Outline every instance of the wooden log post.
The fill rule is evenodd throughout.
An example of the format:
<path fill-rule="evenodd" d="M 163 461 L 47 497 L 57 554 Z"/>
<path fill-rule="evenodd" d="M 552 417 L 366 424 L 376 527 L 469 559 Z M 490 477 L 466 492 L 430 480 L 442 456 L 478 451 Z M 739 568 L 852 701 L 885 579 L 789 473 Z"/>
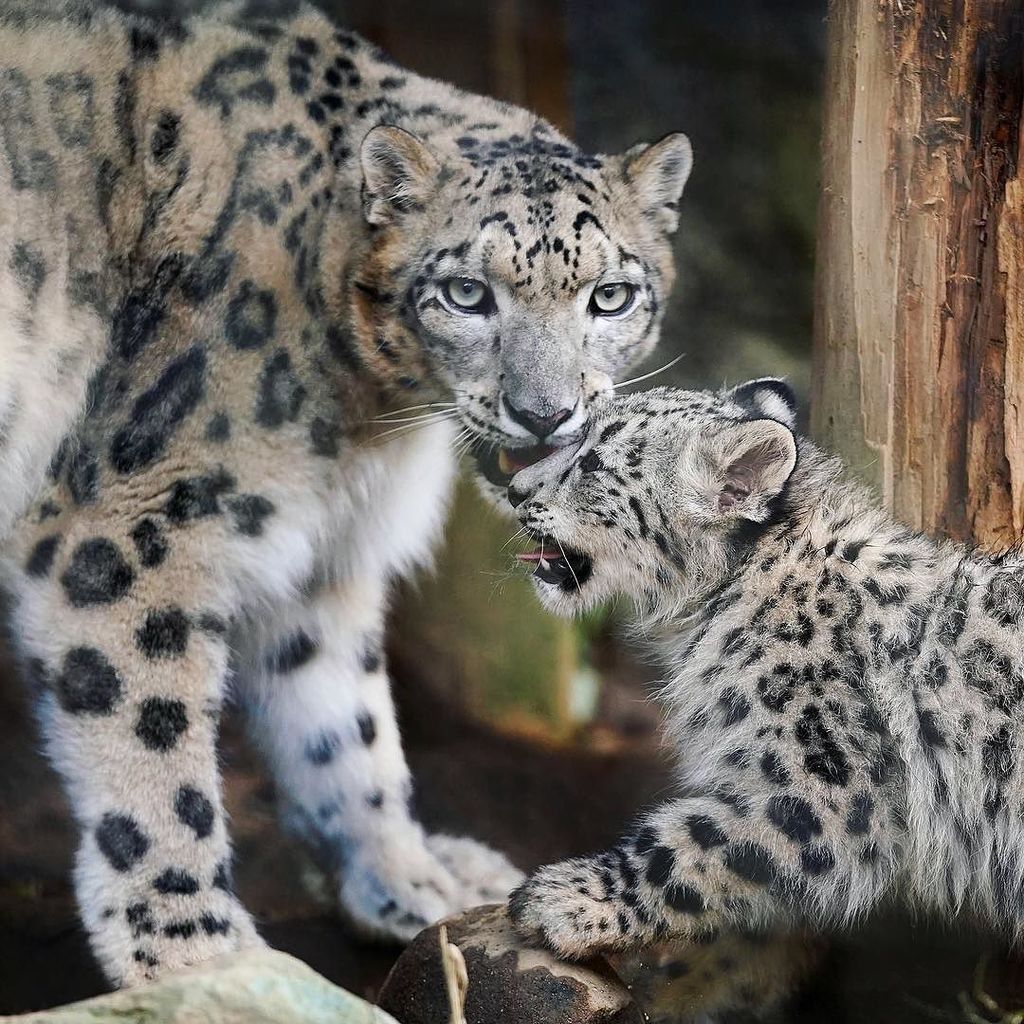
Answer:
<path fill-rule="evenodd" d="M 1024 534 L 1024 6 L 1019 0 L 830 0 L 812 391 L 812 433 L 874 485 L 900 520 L 930 532 L 993 546 L 1009 544 Z"/>

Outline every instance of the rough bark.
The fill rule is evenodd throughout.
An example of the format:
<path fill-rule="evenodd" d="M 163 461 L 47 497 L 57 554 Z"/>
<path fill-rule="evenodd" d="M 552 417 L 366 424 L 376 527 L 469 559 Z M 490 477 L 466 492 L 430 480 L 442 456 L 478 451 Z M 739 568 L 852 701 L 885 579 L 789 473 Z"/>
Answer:
<path fill-rule="evenodd" d="M 812 396 L 812 432 L 874 485 L 901 520 L 926 531 L 993 545 L 1008 545 L 1024 531 L 1024 8 L 1017 0 L 831 0 Z"/>

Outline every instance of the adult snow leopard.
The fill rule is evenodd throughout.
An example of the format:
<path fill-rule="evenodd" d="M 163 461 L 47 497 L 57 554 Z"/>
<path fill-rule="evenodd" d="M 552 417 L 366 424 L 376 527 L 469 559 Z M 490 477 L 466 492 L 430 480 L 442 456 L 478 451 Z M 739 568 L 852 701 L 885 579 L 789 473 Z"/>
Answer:
<path fill-rule="evenodd" d="M 440 528 L 455 464 L 450 449 L 457 421 L 481 440 L 490 478 L 580 434 L 595 396 L 654 345 L 673 272 L 669 239 L 690 165 L 689 143 L 680 135 L 612 157 L 587 156 L 534 114 L 416 76 L 309 7 L 239 2 L 184 22 L 154 22 L 88 4 L 0 5 L 0 539 L 12 600 L 13 633 L 36 693 L 49 753 L 64 777 L 81 833 L 75 887 L 93 948 L 111 981 L 125 985 L 260 940 L 230 887 L 228 835 L 220 797 L 214 735 L 229 677 L 252 713 L 254 731 L 269 756 L 290 819 L 337 860 L 342 908 L 368 931 L 405 938 L 447 912 L 505 894 L 519 876 L 502 856 L 468 840 L 426 835 L 409 811 L 410 777 L 401 750 L 380 643 L 389 580 L 424 561 Z"/>
<path fill-rule="evenodd" d="M 632 596 L 667 664 L 667 732 L 678 754 L 683 794 L 648 813 L 633 832 L 609 852 L 541 868 L 511 898 L 512 917 L 526 934 L 573 958 L 601 949 L 636 949 L 661 939 L 693 939 L 717 930 L 799 922 L 817 925 L 850 922 L 892 891 L 950 916 L 965 906 L 1020 939 L 1024 921 L 1024 762 L 1024 556 L 1019 549 L 991 555 L 932 540 L 893 521 L 835 460 L 795 433 L 794 398 L 784 382 L 764 378 L 725 392 L 657 390 L 599 403 L 584 441 L 516 474 L 508 493 L 523 523 L 543 541 L 534 554 L 537 587 L 548 608 L 574 613 L 615 592 Z"/>

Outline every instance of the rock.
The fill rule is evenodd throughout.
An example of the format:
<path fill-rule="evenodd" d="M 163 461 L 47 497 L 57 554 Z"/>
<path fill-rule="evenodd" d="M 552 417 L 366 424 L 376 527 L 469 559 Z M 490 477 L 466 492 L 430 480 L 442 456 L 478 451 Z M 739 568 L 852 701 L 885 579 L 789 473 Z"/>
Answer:
<path fill-rule="evenodd" d="M 21 1016 L 0 1018 L 3 1024 L 121 1024 L 127 1021 L 158 1021 L 162 1024 L 396 1024 L 393 1018 L 359 998 L 335 986 L 291 956 L 270 950 L 255 950 L 218 958 L 195 968 L 169 975 L 160 981 L 61 1008 Z"/>
<path fill-rule="evenodd" d="M 503 905 L 474 908 L 443 922 L 450 942 L 457 946 L 465 963 L 469 989 L 464 1010 L 466 1024 L 640 1024 L 645 1019 L 623 984 L 604 961 L 596 960 L 581 964 L 559 961 L 553 954 L 522 945 L 507 919 Z M 379 1005 L 403 1024 L 448 1024 L 452 1017 L 441 953 L 440 924 L 423 930 L 397 961 L 379 994 Z"/>

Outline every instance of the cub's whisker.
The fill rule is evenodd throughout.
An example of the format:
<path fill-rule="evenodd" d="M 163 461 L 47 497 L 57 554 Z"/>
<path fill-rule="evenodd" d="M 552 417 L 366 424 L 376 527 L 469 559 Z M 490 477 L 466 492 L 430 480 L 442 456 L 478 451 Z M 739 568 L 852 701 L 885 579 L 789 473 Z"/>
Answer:
<path fill-rule="evenodd" d="M 498 552 L 504 552 L 509 546 L 523 537 L 528 535 L 529 531 L 524 525 L 512 535 L 508 539 L 500 548 Z"/>
<path fill-rule="evenodd" d="M 560 540 L 556 537 L 553 537 L 561 553 L 562 557 L 569 569 L 573 577 L 577 590 L 581 589 L 580 583 L 571 562 L 568 558 Z"/>

